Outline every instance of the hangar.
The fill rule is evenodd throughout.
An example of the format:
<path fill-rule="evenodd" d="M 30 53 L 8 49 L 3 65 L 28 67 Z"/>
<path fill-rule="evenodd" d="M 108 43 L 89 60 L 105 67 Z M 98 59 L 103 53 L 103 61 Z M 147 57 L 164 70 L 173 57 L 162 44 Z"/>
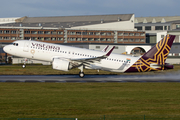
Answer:
<path fill-rule="evenodd" d="M 54 43 L 67 45 L 96 50 L 101 50 L 107 45 L 117 46 L 113 52 L 119 54 L 140 55 L 147 51 L 157 42 L 168 33 L 171 33 L 174 26 L 178 27 L 178 23 L 179 17 L 145 17 L 135 18 L 135 14 L 117 14 L 113 15 L 99 15 L 77 16 L 66 16 L 44 17 L 29 17 L 5 18 L 0 18 L 0 42 L 1 46 L 8 44 L 16 40 L 24 39 L 29 40 L 29 39 L 38 41 Z M 177 51 L 178 44 L 172 45 L 172 52 L 170 53 L 170 57 L 178 56 L 180 55 Z M 22 63 L 24 59 L 20 58 L 13 57 L 13 63 Z M 5 53 L 1 53 L 0 61 L 7 60 Z M 40 61 L 31 60 L 27 60 L 31 63 L 37 63 Z M 176 42 L 180 42 L 179 41 L 176 36 Z M 42 63 L 45 64 L 50 64 L 48 63 Z M 7 55 L 10 57 L 12 55 Z"/>
<path fill-rule="evenodd" d="M 145 32 L 141 31 L 137 31 L 134 27 L 134 14 L 117 14 L 115 15 L 99 15 L 77 16 L 68 16 L 46 17 L 31 17 L 13 18 L 0 19 L 0 22 L 4 22 L 0 26 L 0 42 L 3 44 L 7 44 L 12 42 L 16 40 L 24 39 L 29 40 L 29 39 L 33 40 L 53 43 L 60 44 L 75 46 L 90 49 L 99 50 L 104 49 L 102 48 L 108 44 L 117 46 L 114 52 L 119 54 L 123 53 L 130 54 L 131 52 L 127 46 L 129 44 L 145 44 Z M 13 62 L 17 61 L 18 63 L 24 61 L 18 57 L 16 60 L 14 58 Z M 30 60 L 30 63 L 35 62 Z"/>

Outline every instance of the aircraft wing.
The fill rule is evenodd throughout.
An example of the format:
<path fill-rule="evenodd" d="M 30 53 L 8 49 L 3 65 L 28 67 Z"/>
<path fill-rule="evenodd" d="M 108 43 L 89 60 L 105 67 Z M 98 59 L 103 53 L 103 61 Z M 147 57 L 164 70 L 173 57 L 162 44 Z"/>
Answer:
<path fill-rule="evenodd" d="M 106 59 L 112 52 L 115 47 L 114 45 L 113 48 L 112 48 L 104 55 L 98 57 L 88 58 L 74 59 L 70 59 L 71 63 L 75 63 L 73 62 L 77 63 L 81 64 L 77 66 L 84 65 L 86 65 L 92 63 L 99 62 L 103 59 Z"/>

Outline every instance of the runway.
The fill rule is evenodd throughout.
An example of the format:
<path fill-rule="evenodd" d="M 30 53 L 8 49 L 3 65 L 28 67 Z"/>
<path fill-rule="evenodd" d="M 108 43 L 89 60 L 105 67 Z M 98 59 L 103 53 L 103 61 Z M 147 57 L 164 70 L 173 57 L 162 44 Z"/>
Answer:
<path fill-rule="evenodd" d="M 79 76 L 77 75 L 1 75 L 0 78 L 0 82 L 55 82 L 59 83 L 70 82 L 180 82 L 180 72 L 177 72 L 173 74 L 155 75 L 87 75 L 83 78 L 79 78 Z"/>

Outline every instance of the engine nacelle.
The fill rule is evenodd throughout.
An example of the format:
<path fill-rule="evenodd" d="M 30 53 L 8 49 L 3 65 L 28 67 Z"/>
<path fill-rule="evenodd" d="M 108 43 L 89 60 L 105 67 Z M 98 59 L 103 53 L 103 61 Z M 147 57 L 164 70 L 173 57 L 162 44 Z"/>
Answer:
<path fill-rule="evenodd" d="M 58 70 L 67 71 L 72 68 L 69 62 L 70 61 L 59 59 L 54 59 L 52 63 L 52 68 Z"/>

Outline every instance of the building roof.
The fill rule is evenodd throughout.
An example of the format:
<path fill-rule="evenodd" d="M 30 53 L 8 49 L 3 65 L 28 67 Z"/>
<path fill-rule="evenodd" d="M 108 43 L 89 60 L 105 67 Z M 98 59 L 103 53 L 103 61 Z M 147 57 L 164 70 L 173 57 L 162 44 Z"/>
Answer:
<path fill-rule="evenodd" d="M 136 17 L 135 19 L 135 23 L 163 23 L 175 21 L 180 20 L 180 16 L 160 16 L 156 17 Z"/>
<path fill-rule="evenodd" d="M 103 20 L 104 21 L 118 21 L 119 18 L 121 21 L 125 21 L 130 20 L 133 14 L 117 14 L 115 15 L 96 15 L 80 16 L 65 16 L 49 17 L 24 17 L 26 18 L 21 21 L 23 23 L 45 23 L 60 22 L 78 22 L 82 21 L 86 22 L 99 21 Z"/>
<path fill-rule="evenodd" d="M 79 16 L 66 16 L 48 17 L 24 17 L 17 19 L 16 18 L 16 23 L 4 24 L 0 25 L 1 26 L 8 26 L 17 27 L 21 26 L 28 27 L 41 27 L 39 26 L 46 27 L 63 28 L 69 28 L 78 26 L 91 25 L 104 23 L 108 23 L 120 21 L 127 21 L 131 19 L 134 14 L 116 14 L 114 15 L 97 15 Z"/>

